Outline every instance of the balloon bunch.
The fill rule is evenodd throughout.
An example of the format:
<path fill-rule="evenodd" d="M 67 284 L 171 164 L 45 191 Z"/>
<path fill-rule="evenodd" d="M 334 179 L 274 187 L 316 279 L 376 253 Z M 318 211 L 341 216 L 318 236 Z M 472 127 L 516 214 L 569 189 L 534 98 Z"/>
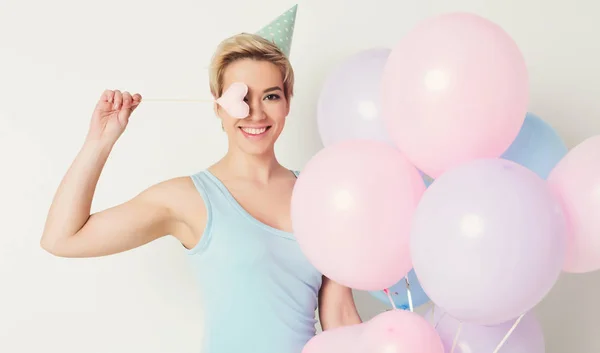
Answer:
<path fill-rule="evenodd" d="M 501 27 L 475 14 L 453 13 L 425 19 L 391 49 L 369 49 L 350 57 L 329 75 L 321 93 L 318 108 L 318 127 L 325 147 L 310 160 L 297 181 L 292 198 L 292 221 L 297 240 L 309 260 L 326 276 L 353 289 L 365 290 L 401 309 L 386 312 L 363 324 L 322 332 L 307 344 L 303 353 L 346 352 L 364 353 L 521 352 L 544 352 L 543 334 L 530 310 L 546 296 L 562 272 L 589 272 L 600 268 L 600 136 L 592 137 L 569 151 L 558 134 L 544 121 L 528 111 L 528 75 L 524 58 L 514 41 Z M 431 301 L 435 304 L 431 324 L 411 309 Z"/>

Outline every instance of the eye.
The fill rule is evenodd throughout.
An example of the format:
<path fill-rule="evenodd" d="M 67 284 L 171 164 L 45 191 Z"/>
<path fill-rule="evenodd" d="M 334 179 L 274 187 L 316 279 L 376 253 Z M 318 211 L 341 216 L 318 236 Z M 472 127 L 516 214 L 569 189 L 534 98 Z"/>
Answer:
<path fill-rule="evenodd" d="M 276 100 L 280 99 L 280 96 L 276 94 L 270 94 L 266 96 L 265 99 L 270 100 Z"/>

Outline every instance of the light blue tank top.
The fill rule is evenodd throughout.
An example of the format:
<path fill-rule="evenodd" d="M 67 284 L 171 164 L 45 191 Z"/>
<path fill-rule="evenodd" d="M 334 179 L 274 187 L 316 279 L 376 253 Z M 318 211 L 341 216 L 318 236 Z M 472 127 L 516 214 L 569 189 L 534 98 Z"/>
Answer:
<path fill-rule="evenodd" d="M 199 243 L 192 249 L 186 249 L 197 275 L 203 298 L 205 317 L 202 353 L 232 353 L 249 352 L 272 353 L 300 353 L 307 341 L 315 335 L 317 299 L 322 280 L 322 276 L 307 259 L 300 249 L 292 234 L 269 226 L 252 217 L 234 198 L 222 182 L 206 169 L 190 177 L 204 200 L 207 210 L 207 225 Z"/>

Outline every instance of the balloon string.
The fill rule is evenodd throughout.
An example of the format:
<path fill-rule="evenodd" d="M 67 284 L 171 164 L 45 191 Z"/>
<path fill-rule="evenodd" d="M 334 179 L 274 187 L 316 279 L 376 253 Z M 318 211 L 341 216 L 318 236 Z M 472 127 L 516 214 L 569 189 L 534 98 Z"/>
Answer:
<path fill-rule="evenodd" d="M 512 333 L 516 328 L 524 316 L 526 314 L 522 314 L 515 322 L 511 328 L 500 343 L 493 352 L 494 353 L 498 353 L 499 351 L 511 335 Z"/>
<path fill-rule="evenodd" d="M 411 312 L 414 312 L 412 297 L 410 289 L 410 284 L 408 278 L 409 277 L 405 277 L 405 281 L 406 285 L 407 295 L 409 304 L 409 308 Z"/>
<path fill-rule="evenodd" d="M 397 310 L 397 308 L 390 293 L 389 289 L 384 289 L 384 292 L 387 296 L 394 310 Z"/>
<path fill-rule="evenodd" d="M 438 321 L 434 323 L 434 328 L 438 328 L 437 327 L 444 317 L 445 317 L 446 313 L 447 312 L 443 312 L 440 317 Z M 434 320 L 433 316 L 432 319 L 433 320 Z"/>
<path fill-rule="evenodd" d="M 452 348 L 450 353 L 454 353 L 458 340 L 459 337 L 462 329 L 463 324 L 461 321 L 458 327 L 454 338 Z M 496 353 L 495 351 L 494 353 Z"/>
<path fill-rule="evenodd" d="M 434 324 L 435 320 L 435 303 L 432 302 L 431 315 L 431 323 Z"/>

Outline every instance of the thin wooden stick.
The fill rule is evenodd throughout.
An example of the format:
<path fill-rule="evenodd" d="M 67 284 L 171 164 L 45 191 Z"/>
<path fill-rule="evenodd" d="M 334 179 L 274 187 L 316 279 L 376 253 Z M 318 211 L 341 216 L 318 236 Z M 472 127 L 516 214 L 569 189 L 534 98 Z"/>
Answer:
<path fill-rule="evenodd" d="M 153 98 L 144 98 L 143 97 L 142 102 L 191 102 L 214 102 L 213 100 L 203 99 L 181 99 Z"/>

